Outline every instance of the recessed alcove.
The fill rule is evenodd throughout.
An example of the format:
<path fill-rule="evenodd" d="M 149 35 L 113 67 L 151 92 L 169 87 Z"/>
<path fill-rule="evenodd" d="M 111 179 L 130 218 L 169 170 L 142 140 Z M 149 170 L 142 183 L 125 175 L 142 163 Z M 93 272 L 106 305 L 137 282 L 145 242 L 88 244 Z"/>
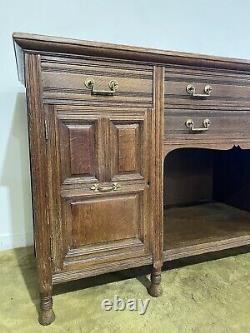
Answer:
<path fill-rule="evenodd" d="M 194 255 L 250 244 L 250 150 L 237 147 L 228 150 L 219 150 L 199 148 L 179 148 L 168 153 L 164 162 L 164 251 L 166 261 Z"/>

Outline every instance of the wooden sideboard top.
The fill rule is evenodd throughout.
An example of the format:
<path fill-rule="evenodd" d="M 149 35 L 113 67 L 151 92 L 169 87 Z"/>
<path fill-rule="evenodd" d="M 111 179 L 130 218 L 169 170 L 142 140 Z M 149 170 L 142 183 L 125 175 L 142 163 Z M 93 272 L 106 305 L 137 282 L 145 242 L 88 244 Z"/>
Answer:
<path fill-rule="evenodd" d="M 56 53 L 102 57 L 131 60 L 163 65 L 168 64 L 191 66 L 196 66 L 212 68 L 217 68 L 244 71 L 250 71 L 250 60 L 233 58 L 219 57 L 207 55 L 173 51 L 167 51 L 156 49 L 113 44 L 82 40 L 48 36 L 26 33 L 20 33 L 14 32 L 13 36 L 19 76 L 20 81 L 24 82 L 23 67 L 23 51 L 29 52 L 48 53 Z"/>

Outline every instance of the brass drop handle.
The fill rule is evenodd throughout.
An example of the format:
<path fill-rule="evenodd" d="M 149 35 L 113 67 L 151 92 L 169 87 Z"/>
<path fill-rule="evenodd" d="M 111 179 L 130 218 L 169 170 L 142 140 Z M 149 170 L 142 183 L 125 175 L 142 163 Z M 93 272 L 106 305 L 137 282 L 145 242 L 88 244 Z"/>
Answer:
<path fill-rule="evenodd" d="M 206 98 L 210 96 L 212 91 L 212 87 L 210 85 L 206 85 L 204 88 L 204 94 L 200 94 L 196 93 L 196 91 L 195 87 L 191 84 L 189 84 L 188 86 L 187 84 L 186 90 L 189 95 L 194 98 L 202 98 L 200 99 Z"/>
<path fill-rule="evenodd" d="M 194 121 L 192 119 L 188 119 L 185 123 L 186 127 L 191 131 L 189 132 L 202 132 L 207 131 L 211 123 L 209 119 L 205 119 L 203 122 L 203 126 L 205 127 L 199 128 L 195 128 Z"/>
<path fill-rule="evenodd" d="M 102 186 L 99 184 L 95 184 L 89 188 L 95 192 L 104 192 L 117 191 L 120 187 L 120 185 L 118 183 L 114 183 L 110 186 Z"/>
<path fill-rule="evenodd" d="M 97 90 L 95 87 L 95 83 L 93 79 L 86 79 L 85 82 L 84 81 L 86 87 L 91 90 L 91 94 L 94 95 L 111 96 L 113 96 L 116 91 L 118 88 L 118 84 L 115 80 L 111 80 L 108 85 L 110 89 L 111 90 Z"/>

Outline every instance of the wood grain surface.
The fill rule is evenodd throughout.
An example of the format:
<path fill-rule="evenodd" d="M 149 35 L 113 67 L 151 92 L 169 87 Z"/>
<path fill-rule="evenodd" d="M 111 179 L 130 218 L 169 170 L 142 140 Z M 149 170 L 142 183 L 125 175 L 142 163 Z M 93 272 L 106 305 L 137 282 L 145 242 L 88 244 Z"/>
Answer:
<path fill-rule="evenodd" d="M 151 296 L 161 296 L 161 269 L 164 261 L 249 244 L 250 240 L 249 169 L 250 163 L 249 153 L 250 143 L 250 61 L 134 47 L 18 33 L 14 33 L 13 38 L 17 61 L 19 79 L 26 85 L 28 112 L 34 220 L 34 236 L 37 260 L 38 280 L 41 302 L 40 324 L 49 325 L 55 319 L 52 307 L 52 285 L 58 283 L 148 264 L 152 265 L 151 284 L 148 291 Z M 204 86 L 210 85 L 212 90 L 209 96 L 189 96 L 187 88 L 191 83 L 198 94 L 204 94 Z M 192 119 L 196 128 L 202 129 L 195 133 L 186 126 L 187 119 Z M 209 119 L 211 125 L 204 130 L 204 119 Z M 90 79 L 93 85 L 87 84 Z"/>

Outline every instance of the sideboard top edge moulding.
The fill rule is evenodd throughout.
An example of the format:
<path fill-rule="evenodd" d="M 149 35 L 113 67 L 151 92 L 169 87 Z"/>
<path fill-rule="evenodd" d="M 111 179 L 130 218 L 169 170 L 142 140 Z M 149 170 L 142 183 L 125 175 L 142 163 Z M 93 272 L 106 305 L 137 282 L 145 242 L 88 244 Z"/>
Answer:
<path fill-rule="evenodd" d="M 23 83 L 23 51 L 43 53 L 43 52 L 48 53 L 52 52 L 57 53 L 77 55 L 84 55 L 131 60 L 159 64 L 171 64 L 215 68 L 248 71 L 250 72 L 250 60 L 234 58 L 220 57 L 208 55 L 173 51 L 167 51 L 158 49 L 146 48 L 132 46 L 98 42 L 58 37 L 47 36 L 35 34 L 16 32 L 12 35 L 16 53 L 16 57 L 18 68 L 19 78 Z"/>

